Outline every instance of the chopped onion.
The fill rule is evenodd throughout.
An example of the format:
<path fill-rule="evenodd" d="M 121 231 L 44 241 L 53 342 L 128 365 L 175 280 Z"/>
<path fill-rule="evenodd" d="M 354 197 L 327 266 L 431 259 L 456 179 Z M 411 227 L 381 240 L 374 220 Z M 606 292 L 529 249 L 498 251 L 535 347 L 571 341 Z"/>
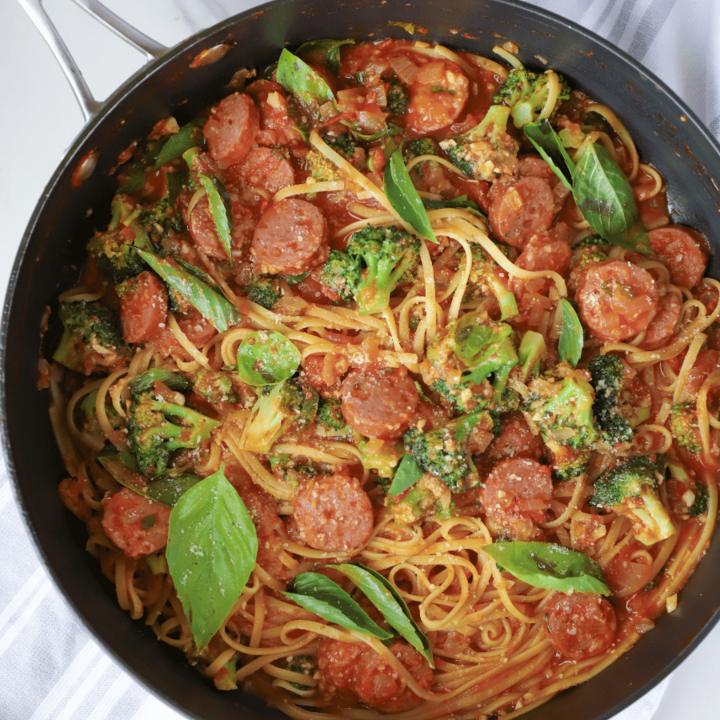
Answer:
<path fill-rule="evenodd" d="M 386 113 L 373 113 L 364 111 L 358 112 L 358 121 L 359 129 L 365 134 L 373 134 L 387 128 L 385 120 L 386 118 Z"/>
<path fill-rule="evenodd" d="M 337 92 L 338 106 L 351 106 L 354 104 L 358 104 L 363 102 L 367 93 L 367 89 L 363 87 L 344 89 Z"/>
<path fill-rule="evenodd" d="M 412 84 L 418 72 L 418 69 L 415 64 L 411 62 L 409 58 L 405 56 L 398 56 L 390 59 L 390 65 L 396 73 L 399 79 L 406 84 Z"/>

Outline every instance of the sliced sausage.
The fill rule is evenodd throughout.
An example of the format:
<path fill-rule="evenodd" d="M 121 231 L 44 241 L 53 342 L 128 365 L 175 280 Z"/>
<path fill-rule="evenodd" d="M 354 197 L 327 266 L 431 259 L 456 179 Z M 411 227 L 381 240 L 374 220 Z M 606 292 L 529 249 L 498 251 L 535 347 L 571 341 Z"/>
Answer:
<path fill-rule="evenodd" d="M 238 185 L 249 192 L 258 191 L 268 199 L 281 189 L 294 184 L 295 180 L 295 172 L 292 164 L 281 148 L 256 147 L 249 151 L 242 162 L 228 169 L 226 183 L 232 185 Z"/>
<path fill-rule="evenodd" d="M 687 288 L 693 288 L 700 282 L 704 275 L 708 259 L 703 240 L 696 231 L 674 225 L 670 225 L 651 230 L 648 235 L 652 249 L 668 267 L 672 282 L 677 285 Z"/>
<path fill-rule="evenodd" d="M 501 432 L 484 454 L 483 458 L 490 460 L 493 464 L 508 459 L 519 457 L 532 458 L 538 460 L 543 456 L 543 443 L 539 435 L 534 435 L 521 412 L 512 412 L 503 416 L 500 422 Z"/>
<path fill-rule="evenodd" d="M 405 680 L 373 649 L 363 644 L 356 644 L 325 638 L 318 648 L 318 666 L 320 674 L 320 685 L 327 693 L 335 690 L 342 692 L 349 691 L 355 694 L 360 702 L 368 706 L 391 713 L 405 712 L 424 702 L 406 684 Z M 432 685 L 433 673 L 425 658 L 406 642 L 399 641 L 389 646 L 389 650 L 407 670 L 422 690 L 428 691 Z"/>
<path fill-rule="evenodd" d="M 204 195 L 191 207 L 187 222 L 188 229 L 193 240 L 201 251 L 207 256 L 224 260 L 228 259 L 227 253 L 220 240 L 211 211 L 208 196 Z"/>
<path fill-rule="evenodd" d="M 357 479 L 337 473 L 333 475 L 314 478 L 301 486 L 294 499 L 294 517 L 301 536 L 310 547 L 321 550 L 332 551 L 347 551 L 360 548 L 368 541 L 372 532 L 374 519 L 371 501 Z"/>
<path fill-rule="evenodd" d="M 661 346 L 673 335 L 680 319 L 682 304 L 682 299 L 676 292 L 666 294 L 661 298 L 657 314 L 655 316 L 648 326 L 645 337 L 640 346 L 645 349 L 653 349 Z"/>
<path fill-rule="evenodd" d="M 418 57 L 416 61 L 421 63 L 417 73 L 410 87 L 410 101 L 405 118 L 407 127 L 419 134 L 427 134 L 449 126 L 458 118 L 468 99 L 469 93 L 469 81 L 458 65 L 452 62 L 433 60 L 428 62 Z"/>
<path fill-rule="evenodd" d="M 541 231 L 533 235 L 516 260 L 516 265 L 521 268 L 534 271 L 540 270 L 551 271 L 564 275 L 570 266 L 572 255 L 572 251 L 566 240 L 553 227 L 553 231 Z M 562 227 L 565 223 L 558 223 Z"/>
<path fill-rule="evenodd" d="M 190 308 L 185 314 L 178 315 L 176 319 L 179 327 L 188 338 L 196 347 L 200 348 L 207 344 L 218 332 L 211 322 L 201 315 L 201 313 L 194 308 Z"/>
<path fill-rule="evenodd" d="M 248 86 L 246 91 L 255 101 L 260 109 L 261 128 L 255 140 L 258 144 L 267 146 L 284 145 L 289 145 L 302 142 L 302 136 L 296 126 L 301 122 L 300 118 L 293 116 L 298 114 L 295 107 L 291 107 L 292 100 L 288 98 L 287 94 L 282 86 L 275 82 L 263 79 L 259 79 Z"/>
<path fill-rule="evenodd" d="M 341 391 L 342 403 L 341 407 L 343 415 L 352 429 L 367 437 L 393 440 L 400 438 L 410 425 L 415 415 L 420 399 L 419 393 L 412 378 L 404 366 L 392 369 L 373 365 L 352 370 L 343 381 Z"/>
<path fill-rule="evenodd" d="M 210 155 L 222 170 L 240 162 L 250 149 L 259 130 L 260 117 L 257 107 L 251 97 L 246 94 L 236 93 L 223 99 L 212 109 L 210 117 L 204 125 L 203 132 L 208 142 Z"/>
<path fill-rule="evenodd" d="M 557 652 L 572 660 L 581 660 L 601 654 L 613 643 L 617 625 L 614 609 L 608 600 L 596 595 L 575 593 L 571 595 L 559 594 L 547 605 L 546 635 Z"/>
<path fill-rule="evenodd" d="M 118 492 L 102 500 L 103 513 L 102 525 L 110 540 L 129 557 L 136 558 L 157 552 L 165 547 L 167 541 L 170 512 L 170 508 L 142 496 L 127 488 L 123 488 Z"/>
<path fill-rule="evenodd" d="M 534 234 L 550 228 L 555 212 L 553 192 L 548 181 L 536 176 L 527 176 L 515 181 L 498 185 L 489 211 L 491 226 L 498 239 L 514 247 L 523 248 Z"/>
<path fill-rule="evenodd" d="M 580 282 L 576 295 L 582 321 L 595 337 L 606 342 L 613 342 L 631 338 L 647 328 L 657 313 L 660 302 L 659 294 L 656 283 L 652 275 L 641 267 L 629 262 L 617 260 L 608 260 L 588 267 Z"/>
<path fill-rule="evenodd" d="M 518 163 L 513 174 L 519 177 L 524 177 L 533 176 L 542 178 L 549 181 L 557 177 L 547 162 L 542 158 L 536 155 L 523 155 L 518 158 Z"/>
<path fill-rule="evenodd" d="M 546 513 L 551 504 L 553 489 L 551 469 L 532 458 L 516 457 L 502 461 L 495 465 L 485 480 L 481 498 L 486 515 L 498 528 L 503 530 L 516 540 L 529 540 L 535 535 L 535 526 L 546 519 Z"/>
<path fill-rule="evenodd" d="M 307 272 L 326 260 L 329 253 L 328 240 L 328 226 L 324 215 L 320 209 L 307 201 L 296 198 L 287 198 L 274 205 L 262 215 L 255 228 L 252 241 L 251 252 L 256 274 L 268 274 L 297 275 Z"/>
<path fill-rule="evenodd" d="M 124 339 L 129 343 L 147 343 L 157 338 L 164 328 L 167 316 L 168 300 L 167 290 L 161 280 L 153 273 L 145 270 L 136 277 L 122 283 L 118 288 L 121 304 L 121 322 Z"/>

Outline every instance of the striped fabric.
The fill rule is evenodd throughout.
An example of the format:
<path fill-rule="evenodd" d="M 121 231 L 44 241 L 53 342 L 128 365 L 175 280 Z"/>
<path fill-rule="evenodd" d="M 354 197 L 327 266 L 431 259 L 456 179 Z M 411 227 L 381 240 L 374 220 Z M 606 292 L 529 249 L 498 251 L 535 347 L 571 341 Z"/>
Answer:
<path fill-rule="evenodd" d="M 0 559 L 0 720 L 169 720 L 182 717 L 149 694 L 131 678 L 106 653 L 77 620 L 40 563 L 31 539 L 23 524 L 5 466 L 0 466 L 0 545 L 5 551 Z M 579 22 L 629 52 L 683 97 L 719 138 L 720 134 L 720 0 L 535 0 L 534 4 Z M 162 0 L 163 12 L 174 20 L 170 29 L 165 25 L 159 39 L 171 45 L 200 29 L 257 4 L 235 0 Z M 618 717 L 624 720 L 650 720 L 660 701 L 667 682 Z M 130 21 L 142 17 L 145 0 L 127 0 L 123 3 L 107 3 Z M 74 103 L 68 87 L 68 112 Z M 150 35 L 153 27 L 141 26 Z"/>

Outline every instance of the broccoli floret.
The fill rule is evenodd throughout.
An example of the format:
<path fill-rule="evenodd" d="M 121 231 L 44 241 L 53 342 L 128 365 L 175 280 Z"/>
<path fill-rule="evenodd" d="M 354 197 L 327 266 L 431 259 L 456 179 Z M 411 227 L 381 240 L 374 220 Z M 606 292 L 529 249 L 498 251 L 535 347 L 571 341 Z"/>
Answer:
<path fill-rule="evenodd" d="M 410 98 L 404 86 L 400 84 L 398 80 L 391 80 L 386 94 L 387 108 L 388 112 L 393 115 L 403 115 L 407 112 L 407 108 L 410 102 Z"/>
<path fill-rule="evenodd" d="M 474 299 L 489 292 L 497 299 L 501 313 L 501 319 L 505 320 L 516 316 L 519 312 L 514 294 L 508 289 L 506 276 L 502 275 L 499 266 L 491 259 L 487 257 L 483 249 L 479 245 L 471 244 L 472 261 L 466 296 L 464 299 L 469 300 Z M 465 259 L 464 251 L 460 258 Z"/>
<path fill-rule="evenodd" d="M 545 358 L 547 351 L 547 346 L 543 335 L 531 330 L 527 330 L 523 336 L 518 349 L 518 355 L 521 366 L 521 371 L 519 379 L 522 383 L 527 383 L 531 376 L 539 373 L 540 369 L 540 362 Z"/>
<path fill-rule="evenodd" d="M 352 162 L 354 158 L 357 145 L 353 139 L 352 135 L 348 132 L 344 132 L 339 135 L 332 135 L 328 133 L 323 133 L 322 138 L 324 142 L 350 162 Z"/>
<path fill-rule="evenodd" d="M 221 406 L 225 404 L 234 404 L 240 402 L 240 398 L 233 384 L 231 376 L 227 373 L 222 371 L 216 371 L 203 369 L 199 371 L 195 377 L 194 386 L 195 392 L 215 406 Z"/>
<path fill-rule="evenodd" d="M 314 420 L 318 409 L 318 394 L 310 390 L 303 390 L 294 378 L 278 384 L 264 388 L 265 392 L 259 396 L 255 404 L 250 418 L 245 427 L 242 439 L 243 447 L 254 452 L 267 453 L 278 438 L 294 423 L 300 430 Z"/>
<path fill-rule="evenodd" d="M 507 124 L 511 110 L 506 107 L 495 105 L 490 107 L 482 121 L 474 128 L 453 138 L 440 143 L 441 148 L 446 152 L 450 160 L 466 175 L 471 178 L 492 181 L 501 175 L 512 174 L 517 164 L 517 155 L 519 148 L 519 143 L 507 133 Z"/>
<path fill-rule="evenodd" d="M 695 517 L 707 513 L 709 496 L 708 487 L 699 482 L 694 485 L 692 491 L 694 495 L 694 499 L 688 510 L 690 517 Z"/>
<path fill-rule="evenodd" d="M 421 433 L 415 428 L 408 430 L 403 437 L 406 451 L 412 454 L 419 466 L 425 471 L 441 479 L 451 491 L 462 491 L 471 486 L 470 477 L 477 481 L 477 473 L 468 459 L 468 441 L 474 433 L 491 431 L 494 423 L 489 413 L 477 411 L 456 419 L 444 427 Z"/>
<path fill-rule="evenodd" d="M 531 395 L 524 410 L 532 422 L 539 426 L 543 439 L 554 456 L 554 470 L 559 477 L 565 479 L 581 474 L 589 461 L 591 452 L 600 435 L 595 425 L 593 415 L 594 392 L 589 380 L 591 375 L 586 371 L 574 369 L 564 361 L 548 372 L 532 379 L 528 385 Z"/>
<path fill-rule="evenodd" d="M 659 459 L 655 461 L 646 456 L 633 457 L 615 469 L 606 472 L 595 481 L 593 495 L 590 499 L 590 504 L 606 511 L 611 511 L 628 517 L 633 523 L 634 534 L 639 541 L 648 546 L 674 535 L 677 530 L 674 521 L 658 495 L 658 482 L 655 473 L 661 470 L 662 464 Z"/>
<path fill-rule="evenodd" d="M 63 333 L 57 349 L 53 355 L 54 360 L 72 370 L 87 374 L 96 371 L 120 366 L 125 363 L 129 355 L 129 350 L 124 342 L 117 318 L 113 312 L 99 301 L 72 301 L 60 303 L 59 315 L 63 325 Z"/>
<path fill-rule="evenodd" d="M 366 452 L 367 441 L 364 441 L 359 444 L 359 449 L 361 453 L 361 461 L 365 469 L 374 472 L 381 478 L 393 479 L 397 467 L 405 452 L 401 442 L 384 441 L 379 450 L 374 442 L 371 453 Z M 389 489 L 390 482 L 385 490 Z"/>
<path fill-rule="evenodd" d="M 403 147 L 403 153 L 406 161 L 410 159 L 424 155 L 439 155 L 439 146 L 435 141 L 427 137 L 423 137 L 406 143 Z"/>
<path fill-rule="evenodd" d="M 673 406 L 670 415 L 670 429 L 674 440 L 677 445 L 692 454 L 700 454 L 703 450 L 698 422 L 696 404 L 692 401 L 687 401 Z"/>
<path fill-rule="evenodd" d="M 276 282 L 273 278 L 265 276 L 254 277 L 251 282 L 243 288 L 244 293 L 248 299 L 270 311 L 283 295 L 276 286 Z"/>
<path fill-rule="evenodd" d="M 321 471 L 310 461 L 303 463 L 298 462 L 294 457 L 285 454 L 273 456 L 269 458 L 270 468 L 273 474 L 278 477 L 295 485 L 318 475 Z"/>
<path fill-rule="evenodd" d="M 352 437 L 352 431 L 346 422 L 341 410 L 341 401 L 333 398 L 322 398 L 319 402 L 318 412 L 316 418 L 317 428 L 320 434 L 327 437 L 342 438 L 348 438 Z"/>
<path fill-rule="evenodd" d="M 356 291 L 361 281 L 361 265 L 358 259 L 343 251 L 331 250 L 321 272 L 320 282 L 334 299 L 344 302 L 350 302 L 353 298 Z"/>
<path fill-rule="evenodd" d="M 593 410 L 604 437 L 610 444 L 625 443 L 632 441 L 633 432 L 629 423 L 621 413 L 618 406 L 619 396 L 624 380 L 624 367 L 620 358 L 614 355 L 608 354 L 597 356 L 591 360 L 588 367 L 591 374 L 591 380 L 595 393 L 595 399 Z"/>
<path fill-rule="evenodd" d="M 339 180 L 342 176 L 334 163 L 329 160 L 321 153 L 314 149 L 309 151 L 305 157 L 305 162 L 308 170 L 312 177 L 319 181 L 325 181 L 327 182 Z"/>
<path fill-rule="evenodd" d="M 156 239 L 167 238 L 171 230 L 177 233 L 184 231 L 185 227 L 181 214 L 176 209 L 170 199 L 167 195 L 143 211 L 139 217 L 139 222 L 147 233 L 153 235 Z"/>
<path fill-rule="evenodd" d="M 452 491 L 440 478 L 428 473 L 424 473 L 417 483 L 406 492 L 386 503 L 390 508 L 395 522 L 400 525 L 406 525 L 411 524 L 424 516 L 433 515 L 440 519 L 447 519 L 451 517 L 454 504 L 452 500 Z"/>
<path fill-rule="evenodd" d="M 550 90 L 548 80 L 548 74 L 537 74 L 522 68 L 511 70 L 507 79 L 499 89 L 493 98 L 494 103 L 501 104 L 510 108 L 510 113 L 517 128 L 537 120 L 543 111 L 548 100 Z M 555 104 L 550 113 L 544 116 L 550 118 L 557 112 L 560 105 L 570 97 L 570 90 L 562 76 L 558 76 L 560 91 Z"/>
<path fill-rule="evenodd" d="M 317 669 L 317 663 L 314 656 L 310 655 L 300 655 L 286 658 L 287 668 L 289 671 L 301 674 L 310 677 L 314 675 Z M 294 682 L 290 682 L 291 685 L 302 691 L 308 690 L 309 686 Z"/>
<path fill-rule="evenodd" d="M 187 380 L 182 376 L 171 376 L 163 380 L 153 380 L 157 376 L 150 370 L 151 376 L 139 375 L 130 386 L 132 398 L 127 431 L 128 443 L 141 472 L 153 480 L 164 477 L 167 472 L 172 453 L 181 449 L 193 449 L 209 439 L 212 432 L 220 423 L 188 407 L 170 402 L 163 397 L 157 386 L 161 383 L 171 389 L 187 386 Z M 152 379 L 152 385 L 148 389 L 148 383 Z"/>

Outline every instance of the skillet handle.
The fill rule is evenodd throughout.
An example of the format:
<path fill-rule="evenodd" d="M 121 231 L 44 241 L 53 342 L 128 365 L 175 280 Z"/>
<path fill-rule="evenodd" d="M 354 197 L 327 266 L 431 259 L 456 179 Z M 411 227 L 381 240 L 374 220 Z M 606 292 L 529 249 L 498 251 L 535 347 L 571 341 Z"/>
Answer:
<path fill-rule="evenodd" d="M 86 121 L 90 120 L 100 110 L 104 103 L 95 98 L 89 88 L 80 70 L 60 35 L 42 5 L 42 0 L 18 0 L 21 5 L 52 51 L 71 87 Z M 97 0 L 72 0 L 79 6 L 104 26 L 133 47 L 146 55 L 148 61 L 161 57 L 169 49 L 156 42 L 127 23 L 103 5 Z"/>

